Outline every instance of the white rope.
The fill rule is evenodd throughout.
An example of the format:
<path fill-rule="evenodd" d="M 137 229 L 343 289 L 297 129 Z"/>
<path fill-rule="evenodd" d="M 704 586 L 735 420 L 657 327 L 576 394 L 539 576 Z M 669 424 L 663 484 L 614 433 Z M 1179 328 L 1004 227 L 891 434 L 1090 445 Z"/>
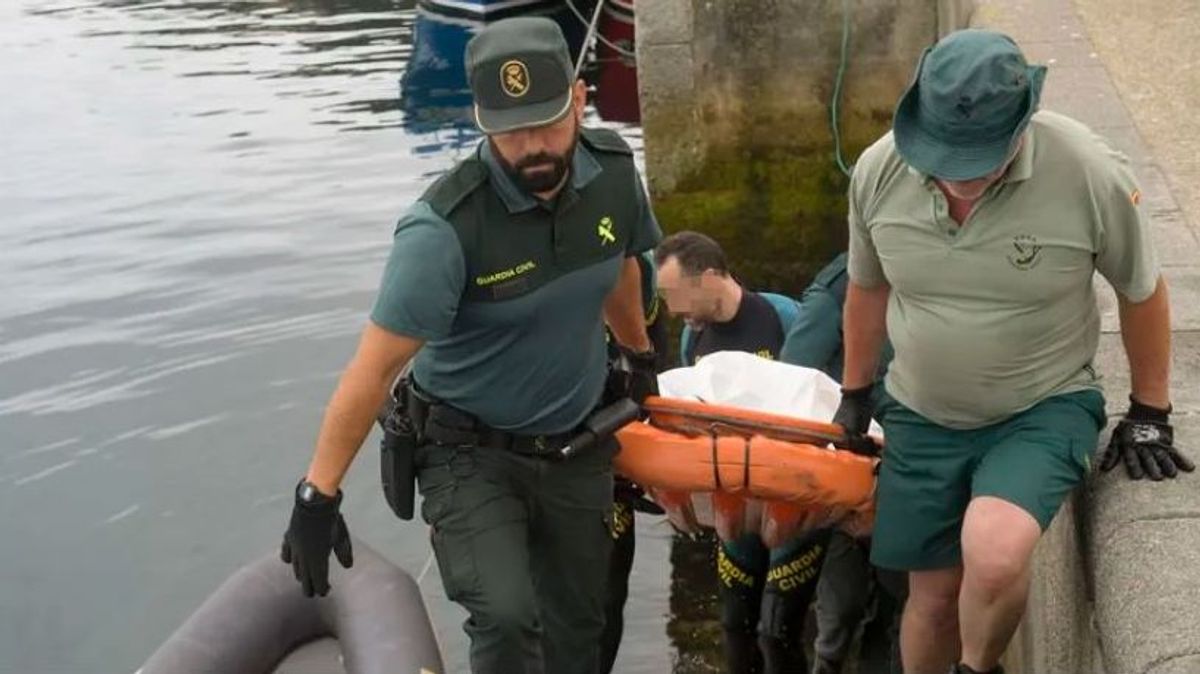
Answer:
<path fill-rule="evenodd" d="M 631 59 L 637 58 L 635 53 L 612 42 L 597 32 L 598 20 L 605 0 L 597 0 L 597 5 L 591 22 L 576 8 L 573 0 L 564 0 L 567 6 L 583 25 L 588 26 L 588 32 L 581 48 L 579 59 L 576 65 L 575 76 L 577 78 L 581 69 L 584 58 L 593 38 L 609 47 L 622 56 Z"/>
<path fill-rule="evenodd" d="M 597 34 L 596 32 L 599 18 L 603 4 L 603 0 L 598 0 L 593 16 L 590 22 L 585 19 L 576 9 L 570 0 L 566 1 L 573 12 L 587 27 L 587 31 L 583 40 L 575 67 L 573 80 L 578 79 L 589 48 L 593 39 Z"/>

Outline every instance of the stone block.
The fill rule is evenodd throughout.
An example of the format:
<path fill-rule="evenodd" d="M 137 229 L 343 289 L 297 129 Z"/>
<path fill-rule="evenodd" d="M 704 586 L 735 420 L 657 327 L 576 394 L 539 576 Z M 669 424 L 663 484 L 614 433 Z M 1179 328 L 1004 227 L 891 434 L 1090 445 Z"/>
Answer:
<path fill-rule="evenodd" d="M 1150 223 L 1160 263 L 1163 267 L 1196 267 L 1200 258 L 1200 240 L 1193 225 L 1188 219 L 1185 211 L 1177 210 L 1152 211 Z M 1193 295 L 1186 299 L 1194 305 L 1200 298 Z"/>
<path fill-rule="evenodd" d="M 1137 673 L 1155 671 L 1197 671 L 1178 668 L 1183 664 L 1164 670 L 1153 667 L 1196 657 L 1200 643 L 1200 584 L 1196 580 L 1196 555 L 1200 547 L 1200 514 L 1185 518 L 1168 517 L 1135 521 L 1121 526 L 1113 535 L 1094 544 L 1091 551 L 1095 569 L 1097 627 L 1102 635 L 1106 670 L 1115 673 Z"/>
<path fill-rule="evenodd" d="M 693 0 L 653 0 L 638 5 L 635 13 L 637 42 L 640 45 L 689 44 L 693 37 Z"/>
<path fill-rule="evenodd" d="M 979 3 L 971 22 L 977 27 L 995 29 L 1011 35 L 1020 43 L 1031 42 L 1060 42 L 1087 39 L 1085 29 L 1068 2 L 1040 0 L 1006 0 Z"/>
<path fill-rule="evenodd" d="M 1022 40 L 1019 44 L 1028 61 L 1037 64 L 1046 65 L 1052 74 L 1061 69 L 1102 65 L 1098 55 L 1093 49 L 1090 41 L 1074 39 L 1076 40 L 1046 40 L 1042 41 Z"/>
<path fill-rule="evenodd" d="M 1200 266 L 1194 266 L 1194 260 L 1190 263 L 1184 259 L 1184 266 L 1163 264 L 1162 273 L 1168 287 L 1168 293 L 1171 309 L 1171 327 L 1174 332 L 1200 331 Z M 1183 259 L 1184 251 L 1197 251 L 1200 247 L 1191 231 L 1165 227 L 1152 222 L 1158 251 L 1163 255 L 1170 255 L 1176 259 Z M 1107 334 L 1119 332 L 1118 302 L 1116 292 L 1098 275 L 1095 281 L 1097 304 L 1101 314 L 1102 332 Z"/>
<path fill-rule="evenodd" d="M 1154 663 L 1146 670 L 1146 674 L 1195 674 L 1200 671 L 1200 653 L 1193 653 L 1184 655 L 1174 656 L 1167 660 Z"/>
<path fill-rule="evenodd" d="M 940 38 L 953 31 L 969 27 L 976 3 L 972 0 L 937 0 L 938 22 L 937 31 Z"/>
<path fill-rule="evenodd" d="M 1048 73 L 1041 97 L 1041 107 L 1070 116 L 1093 128 L 1127 126 L 1132 125 L 1132 121 L 1121 102 L 1105 68 L 1099 64 L 1091 66 L 1055 68 Z"/>
<path fill-rule="evenodd" d="M 1200 332 L 1175 332 L 1172 336 L 1172 354 L 1171 377 L 1172 402 L 1178 414 L 1200 412 L 1200 361 Z M 1123 413 L 1128 405 L 1129 379 L 1127 362 L 1120 335 L 1116 333 L 1106 333 L 1101 335 L 1095 362 L 1097 370 L 1104 378 L 1104 384 L 1110 414 Z M 1200 451 L 1200 434 L 1196 434 L 1195 444 Z"/>

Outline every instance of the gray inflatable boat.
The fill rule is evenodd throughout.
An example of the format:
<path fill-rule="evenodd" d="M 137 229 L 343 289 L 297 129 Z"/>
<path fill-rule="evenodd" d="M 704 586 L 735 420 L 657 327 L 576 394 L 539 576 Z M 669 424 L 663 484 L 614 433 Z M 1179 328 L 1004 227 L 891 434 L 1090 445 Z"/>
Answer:
<path fill-rule="evenodd" d="M 281 562 L 276 552 L 236 571 L 149 659 L 138 674 L 443 674 L 444 669 L 430 620 L 415 580 L 359 540 L 353 540 L 354 566 L 348 571 L 331 562 L 331 594 L 322 598 L 305 598 L 289 566 Z"/>

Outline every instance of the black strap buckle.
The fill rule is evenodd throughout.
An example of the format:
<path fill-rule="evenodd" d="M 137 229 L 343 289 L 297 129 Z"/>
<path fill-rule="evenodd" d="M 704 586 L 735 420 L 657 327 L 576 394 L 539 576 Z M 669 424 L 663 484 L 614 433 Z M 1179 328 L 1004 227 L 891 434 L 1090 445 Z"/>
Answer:
<path fill-rule="evenodd" d="M 561 448 L 569 439 L 569 434 L 553 434 L 521 435 L 495 429 L 489 429 L 481 443 L 485 446 L 528 456 L 549 459 L 561 459 Z"/>
<path fill-rule="evenodd" d="M 404 388 L 405 394 L 404 404 L 414 427 L 420 436 L 440 445 L 459 446 L 472 446 L 496 449 L 539 458 L 556 459 L 562 458 L 561 449 L 572 437 L 571 433 L 528 435 L 516 434 L 488 426 L 471 414 L 439 401 L 426 394 L 413 382 L 409 381 Z"/>

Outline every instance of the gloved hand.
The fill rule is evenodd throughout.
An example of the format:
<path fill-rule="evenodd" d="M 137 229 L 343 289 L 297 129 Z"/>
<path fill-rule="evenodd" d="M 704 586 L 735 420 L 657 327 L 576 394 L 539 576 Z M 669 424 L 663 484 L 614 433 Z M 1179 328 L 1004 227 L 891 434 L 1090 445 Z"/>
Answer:
<path fill-rule="evenodd" d="M 641 486 L 621 476 L 616 476 L 614 480 L 614 501 L 620 501 L 629 503 L 635 511 L 653 515 L 665 515 L 665 510 L 646 495 L 645 491 Z"/>
<path fill-rule="evenodd" d="M 325 596 L 330 588 L 328 580 L 329 557 L 331 549 L 344 568 L 349 568 L 353 565 L 352 547 L 347 527 L 339 511 L 342 494 L 340 489 L 335 497 L 324 496 L 303 482 L 297 487 L 295 503 L 288 528 L 285 533 L 281 549 L 281 558 L 284 563 L 291 564 L 296 578 L 301 584 L 305 596 Z"/>
<path fill-rule="evenodd" d="M 1100 469 L 1106 472 L 1116 466 L 1119 460 L 1123 460 L 1130 479 L 1138 480 L 1147 475 L 1154 481 L 1176 477 L 1179 471 L 1192 472 L 1195 468 L 1193 462 L 1183 456 L 1173 444 L 1173 429 L 1169 422 L 1170 408 L 1164 410 L 1139 403 L 1131 396 L 1129 409 L 1112 433 L 1108 446 L 1101 460 Z"/>
<path fill-rule="evenodd" d="M 644 352 L 636 353 L 626 351 L 625 355 L 629 363 L 631 372 L 629 397 L 634 400 L 637 404 L 642 405 L 647 397 L 658 394 L 657 375 L 655 365 L 656 356 L 652 349 Z"/>
<path fill-rule="evenodd" d="M 878 456 L 881 448 L 867 435 L 873 411 L 871 398 L 872 386 L 867 386 L 854 389 L 842 389 L 842 398 L 832 420 L 834 424 L 840 425 L 846 433 L 846 448 L 855 453 L 867 456 Z"/>

